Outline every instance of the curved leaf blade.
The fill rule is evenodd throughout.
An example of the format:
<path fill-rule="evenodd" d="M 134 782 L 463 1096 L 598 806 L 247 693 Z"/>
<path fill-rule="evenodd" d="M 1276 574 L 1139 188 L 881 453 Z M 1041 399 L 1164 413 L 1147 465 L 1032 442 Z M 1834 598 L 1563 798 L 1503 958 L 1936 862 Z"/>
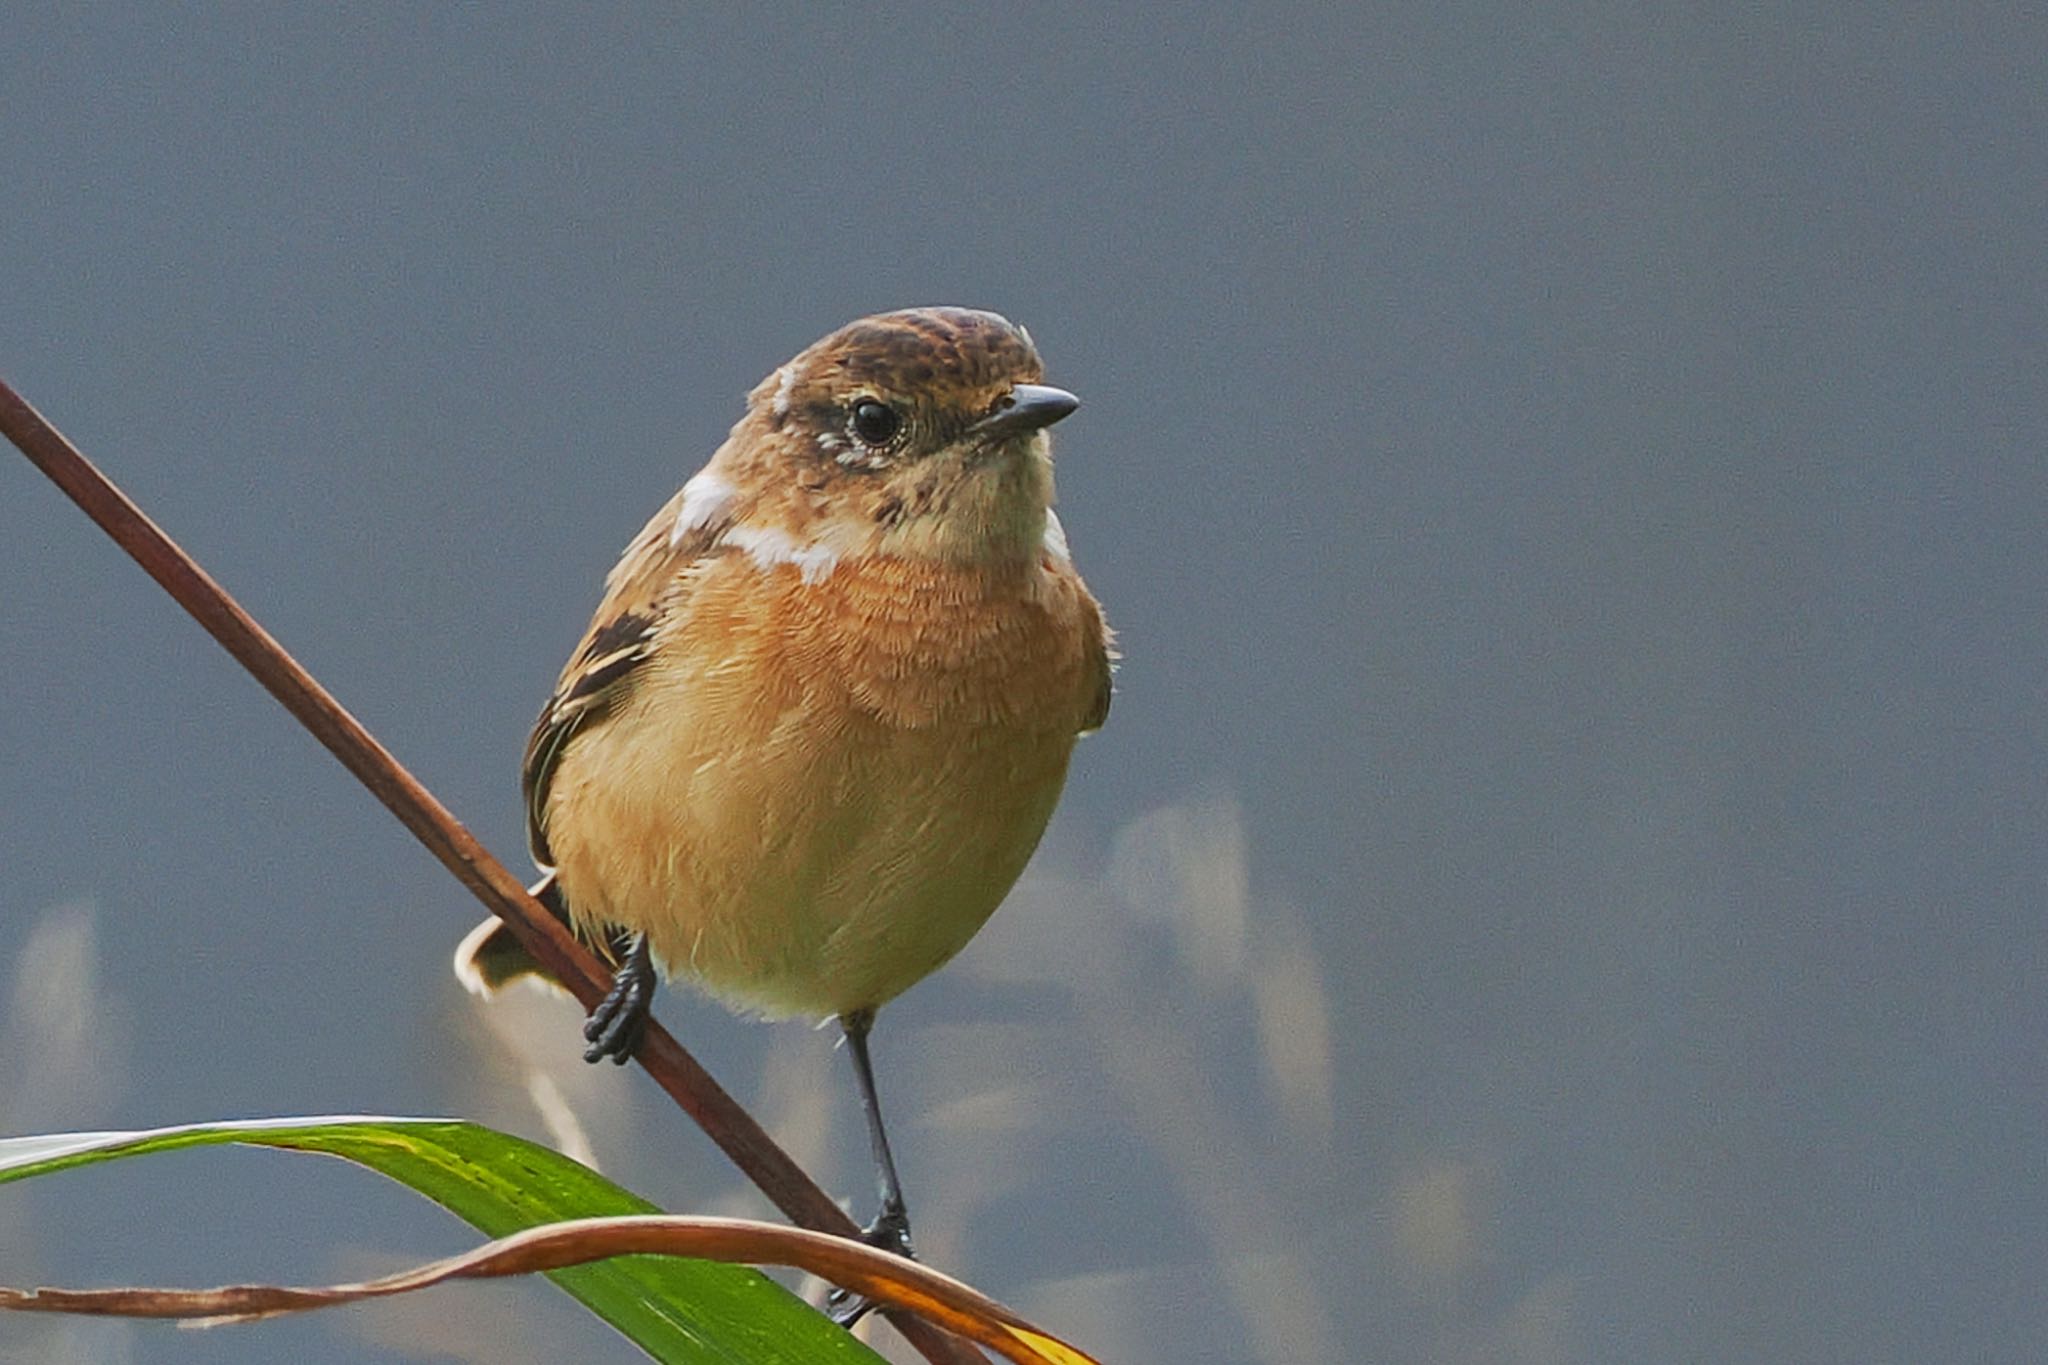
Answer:
<path fill-rule="evenodd" d="M 63 1134 L 0 1140 L 0 1184 L 100 1162 L 202 1146 L 242 1144 L 339 1156 L 403 1183 L 494 1239 L 540 1224 L 573 1219 L 659 1212 L 646 1201 L 552 1149 L 475 1124 L 452 1120 L 351 1116 L 195 1124 L 154 1130 Z M 548 1277 L 656 1360 L 668 1365 L 808 1365 L 812 1362 L 877 1365 L 881 1358 L 774 1281 L 747 1267 L 665 1257 L 629 1256 L 551 1272 Z"/>

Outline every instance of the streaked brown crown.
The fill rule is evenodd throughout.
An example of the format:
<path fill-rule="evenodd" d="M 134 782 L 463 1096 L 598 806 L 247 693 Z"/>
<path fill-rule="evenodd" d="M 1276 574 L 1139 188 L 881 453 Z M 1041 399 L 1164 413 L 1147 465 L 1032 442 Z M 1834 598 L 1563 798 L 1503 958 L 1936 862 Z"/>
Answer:
<path fill-rule="evenodd" d="M 860 319 L 821 339 L 797 358 L 800 369 L 819 379 L 834 373 L 852 384 L 870 383 L 913 392 L 935 385 L 951 389 L 976 390 L 1001 383 L 1032 382 L 1042 377 L 1042 363 L 1027 332 L 996 313 L 952 307 L 930 307 L 901 310 Z"/>

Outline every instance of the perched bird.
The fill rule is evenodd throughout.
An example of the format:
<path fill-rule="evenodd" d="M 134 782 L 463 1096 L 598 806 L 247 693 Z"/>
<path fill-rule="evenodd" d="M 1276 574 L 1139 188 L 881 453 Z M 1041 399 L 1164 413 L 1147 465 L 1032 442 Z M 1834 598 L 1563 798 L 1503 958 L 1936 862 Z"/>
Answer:
<path fill-rule="evenodd" d="M 530 848 L 545 877 L 535 892 L 617 963 L 613 988 L 586 1023 L 587 1060 L 625 1060 L 642 1034 L 658 970 L 693 981 L 732 1006 L 768 1017 L 837 1016 L 849 1048 L 878 1170 L 883 1204 L 868 1239 L 909 1255 L 908 1217 L 876 1097 L 867 1039 L 877 1010 L 955 955 L 988 919 L 1022 872 L 1057 802 L 1077 737 L 1102 725 L 1111 703 L 1111 632 L 1074 566 L 1055 514 L 1048 428 L 1078 407 L 1073 394 L 1042 384 L 1042 364 L 1028 333 L 992 312 L 925 307 L 860 319 L 812 345 L 758 384 L 726 442 L 630 543 L 527 745 L 524 773 Z M 457 970 L 485 990 L 533 966 L 494 918 L 464 940 Z"/>

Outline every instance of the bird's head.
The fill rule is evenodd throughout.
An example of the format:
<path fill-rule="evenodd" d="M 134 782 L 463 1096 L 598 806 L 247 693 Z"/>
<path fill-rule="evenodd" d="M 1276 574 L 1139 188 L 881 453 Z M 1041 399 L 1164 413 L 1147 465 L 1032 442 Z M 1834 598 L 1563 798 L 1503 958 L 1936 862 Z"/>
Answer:
<path fill-rule="evenodd" d="M 714 465 L 728 481 L 762 494 L 765 507 L 787 499 L 795 519 L 851 550 L 857 543 L 889 553 L 975 559 L 1036 554 L 1054 491 L 1047 428 L 1077 409 L 1074 395 L 1042 383 L 1043 365 L 1026 331 L 994 313 L 950 307 L 907 309 L 860 319 L 819 340 L 768 376 L 749 396 L 748 412 Z"/>

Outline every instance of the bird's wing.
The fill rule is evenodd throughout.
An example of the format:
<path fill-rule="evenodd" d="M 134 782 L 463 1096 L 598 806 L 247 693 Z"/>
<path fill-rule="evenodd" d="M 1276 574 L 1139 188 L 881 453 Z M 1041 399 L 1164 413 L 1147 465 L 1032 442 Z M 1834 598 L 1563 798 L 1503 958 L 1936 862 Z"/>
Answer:
<path fill-rule="evenodd" d="M 1114 694 L 1114 675 L 1120 654 L 1115 645 L 1115 634 L 1101 615 L 1100 607 L 1083 590 L 1083 597 L 1090 609 L 1089 617 L 1090 643 L 1088 654 L 1089 666 L 1095 677 L 1096 684 L 1090 708 L 1079 729 L 1081 735 L 1093 734 L 1105 724 L 1110 712 Z"/>
<path fill-rule="evenodd" d="M 546 833 L 548 789 L 563 752 L 578 732 L 608 715 L 632 686 L 636 671 L 648 658 L 658 631 L 690 588 L 692 567 L 721 552 L 720 542 L 732 520 L 722 509 L 691 505 L 687 485 L 634 538 L 606 580 L 606 595 L 536 723 L 524 752 L 523 779 L 529 849 L 535 862 L 545 870 L 554 867 Z"/>
<path fill-rule="evenodd" d="M 1078 733 L 1083 736 L 1095 733 L 1105 724 L 1110 713 L 1114 691 L 1112 667 L 1105 658 L 1098 676 L 1097 688 L 1088 715 L 1084 718 Z"/>

